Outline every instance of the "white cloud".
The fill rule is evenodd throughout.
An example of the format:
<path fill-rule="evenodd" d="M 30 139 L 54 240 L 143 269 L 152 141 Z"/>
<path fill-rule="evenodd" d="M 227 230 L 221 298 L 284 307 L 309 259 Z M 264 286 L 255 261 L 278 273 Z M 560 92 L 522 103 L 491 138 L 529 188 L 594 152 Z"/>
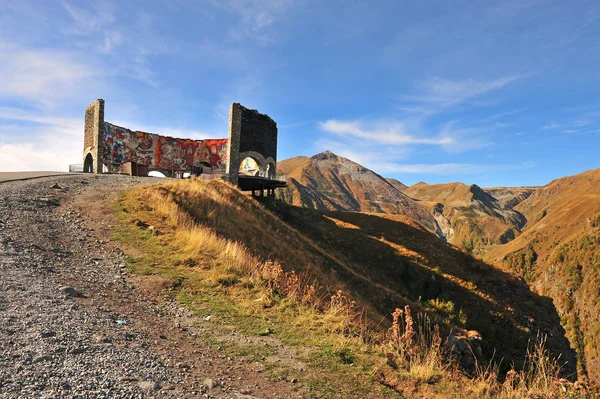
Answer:
<path fill-rule="evenodd" d="M 493 121 L 509 116 L 526 111 L 529 108 L 518 108 L 520 109 L 515 109 L 508 111 L 492 115 L 486 118 L 482 119 L 482 122 L 488 122 Z"/>
<path fill-rule="evenodd" d="M 248 37 L 254 40 L 260 44 L 268 44 L 275 40 L 275 34 L 267 30 L 273 25 L 290 9 L 300 5 L 299 1 L 285 0 L 213 0 L 213 3 L 216 7 L 228 9 L 238 15 L 240 22 L 237 28 L 230 29 L 229 34 L 230 38 L 237 40 Z"/>
<path fill-rule="evenodd" d="M 546 125 L 541 128 L 545 130 L 557 129 L 562 127 L 562 125 L 555 123 L 557 122 L 552 121 Z"/>
<path fill-rule="evenodd" d="M 97 3 L 88 3 L 96 6 L 93 11 L 77 7 L 67 1 L 63 1 L 62 4 L 69 15 L 76 24 L 70 28 L 70 33 L 81 35 L 87 35 L 96 32 L 102 31 L 109 25 L 115 22 L 116 19 L 114 7 L 110 1 L 104 1 Z"/>
<path fill-rule="evenodd" d="M 460 163 L 423 164 L 415 164 L 383 163 L 383 162 L 374 165 L 375 170 L 381 173 L 425 174 L 436 175 L 463 175 L 494 171 L 507 170 L 519 170 L 532 168 L 536 166 L 534 162 L 525 162 L 521 164 L 514 165 L 504 164 L 482 164 Z"/>
<path fill-rule="evenodd" d="M 460 105 L 474 105 L 476 99 L 493 91 L 502 89 L 523 76 L 512 75 L 490 80 L 451 80 L 436 78 L 419 83 L 414 93 L 402 97 L 403 103 L 400 109 L 410 115 L 404 118 L 367 122 L 356 120 L 341 120 L 331 119 L 319 124 L 320 129 L 335 136 L 339 139 L 332 143 L 332 150 L 353 155 L 373 169 L 393 173 L 463 174 L 474 173 L 482 169 L 482 165 L 460 163 L 430 164 L 397 164 L 398 155 L 406 159 L 410 152 L 421 146 L 437 147 L 449 153 L 459 153 L 487 147 L 493 145 L 491 137 L 496 129 L 508 126 L 494 121 L 493 125 L 465 126 L 458 121 L 452 120 L 429 127 L 432 116 Z M 483 122 L 490 122 L 526 110 L 516 109 L 487 117 Z M 368 141 L 373 156 L 357 153 L 356 146 Z M 322 143 L 317 142 L 318 147 L 322 147 Z"/>
<path fill-rule="evenodd" d="M 49 49 L 43 50 L 25 50 L 17 46 L 5 44 L 0 52 L 0 97 L 10 97 L 24 99 L 49 105 L 58 98 L 71 98 L 89 89 L 90 79 L 100 75 L 93 65 L 89 65 L 64 52 Z"/>
<path fill-rule="evenodd" d="M 402 97 L 404 104 L 399 107 L 401 110 L 425 115 L 433 114 L 454 106 L 460 105 L 490 92 L 500 89 L 523 77 L 516 74 L 491 80 L 476 80 L 472 79 L 462 80 L 450 80 L 437 77 L 418 83 L 414 94 L 407 95 Z"/>
<path fill-rule="evenodd" d="M 440 136 L 448 140 L 443 145 L 443 147 L 446 151 L 458 153 L 482 148 L 490 146 L 493 144 L 487 137 L 485 133 L 489 133 L 489 128 L 464 128 L 459 126 L 457 121 L 450 121 L 445 124 L 441 131 Z"/>
<path fill-rule="evenodd" d="M 409 164 L 387 163 L 380 163 L 376 165 L 378 173 L 392 173 L 415 174 L 451 175 L 464 174 L 472 174 L 486 170 L 486 166 L 482 165 L 474 164 L 446 163 L 440 164 Z"/>
<path fill-rule="evenodd" d="M 579 133 L 583 129 L 595 123 L 593 120 L 588 118 L 584 118 L 569 122 L 559 123 L 552 121 L 545 125 L 540 129 L 545 130 L 559 130 L 563 133 L 570 134 Z"/>
<path fill-rule="evenodd" d="M 103 45 L 99 48 L 100 52 L 105 53 L 109 53 L 113 51 L 116 47 L 120 46 L 123 42 L 123 37 L 121 33 L 117 31 L 113 32 L 109 32 L 104 36 L 104 40 Z"/>
<path fill-rule="evenodd" d="M 82 162 L 83 140 L 83 119 L 49 118 L 39 115 L 32 115 L 21 111 L 14 114 L 13 120 L 29 123 L 25 125 L 8 124 L 0 122 L 0 130 L 3 134 L 0 138 L 0 171 L 23 171 L 42 170 L 67 171 L 69 164 Z M 7 120 L 6 114 L 9 109 L 3 107 L 0 111 L 0 121 Z M 29 134 L 32 130 L 36 130 L 34 135 Z"/>
<path fill-rule="evenodd" d="M 363 127 L 362 123 L 357 121 L 339 121 L 334 119 L 319 123 L 320 128 L 325 131 L 343 137 L 348 138 L 365 139 L 372 143 L 395 145 L 420 144 L 435 145 L 447 145 L 452 144 L 453 140 L 451 137 L 439 137 L 435 138 L 417 137 L 404 133 L 405 129 L 403 123 L 396 123 L 388 124 L 378 123 L 371 129 Z"/>

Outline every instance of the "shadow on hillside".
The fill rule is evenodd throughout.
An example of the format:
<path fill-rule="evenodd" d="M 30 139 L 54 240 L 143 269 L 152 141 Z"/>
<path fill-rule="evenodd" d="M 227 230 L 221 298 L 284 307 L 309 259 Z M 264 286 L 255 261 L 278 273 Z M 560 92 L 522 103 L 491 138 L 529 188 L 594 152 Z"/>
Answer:
<path fill-rule="evenodd" d="M 454 314 L 449 314 L 447 307 L 433 312 L 435 320 L 447 326 L 461 319 L 460 312 L 466 316 L 466 328 L 479 331 L 483 338 L 482 348 L 487 358 L 504 359 L 502 364 L 505 369 L 513 363 L 519 368 L 525 356 L 528 340 L 540 332 L 547 335 L 549 349 L 567 363 L 565 369 L 566 374 L 576 373 L 576 354 L 570 346 L 551 299 L 534 294 L 522 279 L 493 267 L 459 250 L 428 232 L 404 223 L 369 214 L 343 212 L 317 211 L 284 205 L 278 211 L 284 220 L 318 244 L 336 261 L 327 263 L 333 273 L 350 287 L 353 292 L 363 298 L 381 314 L 389 315 L 395 308 L 408 304 L 421 310 L 433 307 L 430 301 L 436 299 L 454 303 Z M 346 224 L 355 226 L 349 229 Z"/>

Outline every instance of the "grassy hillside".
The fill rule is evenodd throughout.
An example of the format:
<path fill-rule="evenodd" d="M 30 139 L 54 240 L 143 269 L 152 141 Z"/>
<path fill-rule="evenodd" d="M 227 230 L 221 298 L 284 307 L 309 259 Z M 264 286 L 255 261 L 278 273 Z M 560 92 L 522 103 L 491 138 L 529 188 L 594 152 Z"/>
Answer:
<path fill-rule="evenodd" d="M 600 191 L 600 170 L 592 170 L 581 174 L 556 180 L 538 189 L 530 196 L 515 207 L 528 219 L 523 234 L 510 243 L 496 247 L 485 256 L 490 261 L 521 274 L 542 294 L 552 297 L 571 340 L 581 357 L 580 372 L 588 372 L 593 380 L 600 381 L 600 324 L 597 319 L 600 309 L 600 247 L 599 243 Z"/>
<path fill-rule="evenodd" d="M 319 211 L 283 206 L 277 216 L 224 182 L 199 180 L 171 181 L 160 185 L 134 189 L 121 197 L 116 208 L 122 225 L 116 237 L 129 249 L 132 267 L 139 273 L 160 274 L 174 280 L 173 291 L 177 298 L 198 312 L 209 312 L 248 333 L 274 334 L 288 344 L 301 344 L 311 348 L 310 367 L 302 376 L 313 389 L 334 389 L 332 397 L 386 397 L 390 392 L 372 385 L 375 380 L 400 392 L 417 387 L 428 397 L 525 397 L 533 392 L 562 392 L 556 384 L 562 383 L 535 367 L 528 367 L 529 372 L 512 379 L 509 385 L 495 383 L 494 374 L 479 373 L 477 378 L 468 383 L 447 359 L 442 341 L 450 331 L 478 330 L 482 338 L 478 365 L 484 365 L 489 358 L 502 359 L 505 371 L 513 363 L 518 368 L 526 363 L 528 339 L 541 333 L 547 335 L 549 349 L 556 354 L 561 352 L 567 374 L 575 365 L 556 313 L 550 301 L 531 292 L 519 278 L 490 267 L 445 243 L 407 217 Z M 324 366 L 332 378 L 327 388 L 320 383 Z M 431 319 L 431 324 L 423 320 L 422 311 Z M 482 370 L 471 363 L 471 371 Z M 441 326 L 439 334 L 433 324 Z"/>
<path fill-rule="evenodd" d="M 434 184 L 418 183 L 406 189 L 404 193 L 426 205 L 433 213 L 441 226 L 445 226 L 444 234 L 448 241 L 469 251 L 481 248 L 490 244 L 498 244 L 508 242 L 518 235 L 526 220 L 524 216 L 512 209 L 509 204 L 515 201 L 515 195 L 497 190 L 494 192 L 498 195 L 502 194 L 504 198 L 511 196 L 506 200 L 499 200 L 494 197 L 476 185 L 468 185 L 460 183 Z"/>
<path fill-rule="evenodd" d="M 481 262 L 437 238 L 410 219 L 402 216 L 323 211 L 319 212 L 289 206 L 282 211 L 284 220 L 309 237 L 355 273 L 368 279 L 369 285 L 357 279 L 349 284 L 353 292 L 369 299 L 369 304 L 382 313 L 388 313 L 398 303 L 409 304 L 415 308 L 429 312 L 435 320 L 449 326 L 458 326 L 466 329 L 479 331 L 484 338 L 482 345 L 484 352 L 490 357 L 494 354 L 511 362 L 519 362 L 522 358 L 528 338 L 540 330 L 559 339 L 552 344 L 564 356 L 569 354 L 569 344 L 560 337 L 563 333 L 558 325 L 559 321 L 551 303 L 547 300 L 532 293 L 522 281 Z"/>

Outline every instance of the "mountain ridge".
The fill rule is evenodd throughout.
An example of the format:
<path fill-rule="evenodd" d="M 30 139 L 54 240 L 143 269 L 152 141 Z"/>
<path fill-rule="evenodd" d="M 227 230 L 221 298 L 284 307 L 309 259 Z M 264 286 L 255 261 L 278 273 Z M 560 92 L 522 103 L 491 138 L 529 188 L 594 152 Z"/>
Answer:
<path fill-rule="evenodd" d="M 357 163 L 328 151 L 324 151 L 311 157 L 296 157 L 278 162 L 278 172 L 287 175 L 288 187 L 278 192 L 279 198 L 287 203 L 312 209 L 394 214 L 409 216 L 431 231 L 438 231 L 437 223 L 429 211 L 401 191 L 386 179 L 380 175 Z"/>
<path fill-rule="evenodd" d="M 553 180 L 544 186 L 502 187 L 483 188 L 477 185 L 457 182 L 442 184 L 429 184 L 422 182 L 407 186 L 395 179 L 384 179 L 397 190 L 405 195 L 413 209 L 426 210 L 434 220 L 434 224 L 423 223 L 424 217 L 417 221 L 424 227 L 453 244 L 473 253 L 498 267 L 520 275 L 539 293 L 554 300 L 564 326 L 580 360 L 578 367 L 579 374 L 600 382 L 600 322 L 596 319 L 600 311 L 600 247 L 600 168 Z M 284 167 L 294 170 L 292 176 L 303 176 L 304 171 L 298 163 L 292 169 L 283 161 Z M 330 152 L 317 158 L 333 158 L 358 165 Z M 321 192 L 325 198 L 335 198 L 335 192 Z M 307 179 L 303 188 L 316 183 L 319 189 L 318 181 Z M 338 169 L 320 170 L 320 174 L 337 173 Z M 387 209 L 380 207 L 378 214 L 392 213 Z M 305 166 L 310 166 L 310 158 L 304 157 Z M 353 195 L 354 191 L 346 191 L 344 196 Z M 323 210 L 348 210 L 316 207 Z M 369 170 L 361 167 L 362 174 Z M 411 217 L 410 213 L 404 212 L 405 216 Z M 294 180 L 292 184 L 302 184 Z M 364 212 L 363 208 L 354 210 Z"/>

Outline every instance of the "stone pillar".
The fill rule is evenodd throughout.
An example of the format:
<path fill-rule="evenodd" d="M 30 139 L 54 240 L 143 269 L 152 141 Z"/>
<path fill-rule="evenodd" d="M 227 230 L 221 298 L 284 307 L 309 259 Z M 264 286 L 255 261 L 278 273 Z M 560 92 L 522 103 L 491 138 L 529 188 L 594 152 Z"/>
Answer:
<path fill-rule="evenodd" d="M 84 150 L 83 154 L 84 164 L 85 166 L 85 160 L 88 154 L 91 154 L 93 161 L 93 173 L 102 173 L 102 159 L 104 147 L 104 99 L 98 99 L 87 107 L 85 113 L 84 138 Z"/>
<path fill-rule="evenodd" d="M 241 134 L 242 114 L 243 110 L 241 105 L 238 103 L 232 103 L 230 107 L 228 143 L 226 172 L 229 180 L 232 184 L 237 185 L 239 176 L 239 169 L 241 161 L 239 154 L 240 140 Z"/>

